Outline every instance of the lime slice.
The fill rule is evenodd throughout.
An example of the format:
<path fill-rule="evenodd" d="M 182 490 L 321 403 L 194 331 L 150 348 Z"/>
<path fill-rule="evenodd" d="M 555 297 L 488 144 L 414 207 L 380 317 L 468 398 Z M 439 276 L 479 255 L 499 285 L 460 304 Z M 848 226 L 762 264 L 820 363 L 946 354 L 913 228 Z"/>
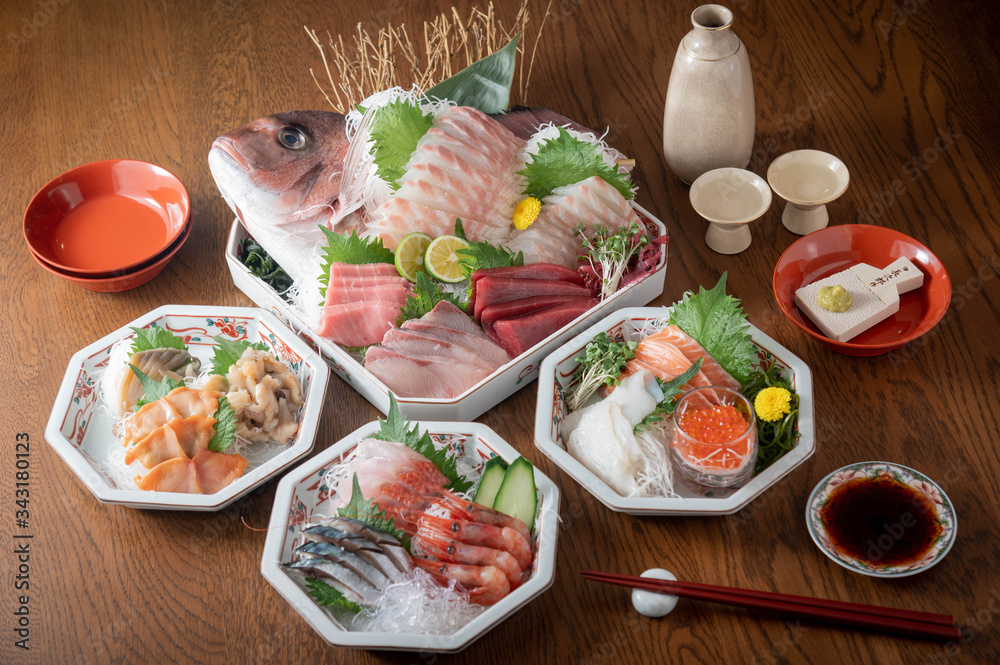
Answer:
<path fill-rule="evenodd" d="M 415 282 L 417 273 L 425 270 L 424 263 L 424 254 L 433 240 L 430 236 L 421 232 L 413 232 L 404 237 L 396 248 L 394 261 L 399 274 L 411 282 Z"/>
<path fill-rule="evenodd" d="M 470 247 L 468 242 L 456 236 L 446 235 L 434 239 L 427 247 L 424 259 L 424 266 L 428 273 L 436 279 L 443 282 L 452 283 L 463 281 L 466 277 L 465 273 L 459 262 L 460 257 L 457 253 L 457 250 Z"/>

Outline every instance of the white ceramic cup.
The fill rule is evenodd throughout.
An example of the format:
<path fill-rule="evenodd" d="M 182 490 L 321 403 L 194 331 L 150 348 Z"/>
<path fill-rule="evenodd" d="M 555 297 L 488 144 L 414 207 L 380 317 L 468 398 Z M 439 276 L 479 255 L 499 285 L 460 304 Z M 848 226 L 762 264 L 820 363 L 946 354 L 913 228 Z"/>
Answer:
<path fill-rule="evenodd" d="M 849 173 L 845 164 L 835 156 L 819 150 L 803 149 L 783 154 L 774 160 L 768 169 L 767 180 L 774 193 L 787 202 L 782 215 L 782 223 L 790 231 L 799 235 L 804 235 L 826 227 L 829 219 L 826 205 L 840 197 L 847 189 L 849 182 Z"/>
<path fill-rule="evenodd" d="M 772 198 L 771 189 L 761 177 L 744 169 L 726 167 L 708 171 L 696 179 L 692 184 L 689 195 L 692 206 L 709 224 L 705 240 L 710 248 L 721 254 L 737 254 L 748 248 L 752 240 L 749 223 L 763 215 L 769 208 Z"/>

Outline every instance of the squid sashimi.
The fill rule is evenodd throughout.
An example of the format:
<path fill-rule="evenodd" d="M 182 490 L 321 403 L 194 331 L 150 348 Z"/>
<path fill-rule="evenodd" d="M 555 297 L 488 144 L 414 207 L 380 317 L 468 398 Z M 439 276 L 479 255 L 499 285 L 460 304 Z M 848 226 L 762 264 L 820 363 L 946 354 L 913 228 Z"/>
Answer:
<path fill-rule="evenodd" d="M 195 415 L 185 418 L 176 418 L 156 429 L 129 449 L 125 456 L 125 462 L 128 466 L 138 459 L 148 470 L 162 462 L 177 457 L 193 458 L 199 449 L 205 449 L 215 434 L 216 418 Z"/>
<path fill-rule="evenodd" d="M 632 222 L 639 222 L 638 216 L 628 203 L 614 187 L 597 175 L 577 183 L 555 188 L 550 195 L 545 197 L 540 213 L 534 222 L 525 230 L 515 235 L 508 245 L 510 251 L 524 251 L 525 263 L 547 262 L 560 264 L 575 269 L 580 251 L 579 241 L 575 229 L 582 224 L 584 234 L 591 236 L 599 224 L 608 228 L 613 232 Z"/>
<path fill-rule="evenodd" d="M 144 438 L 157 428 L 176 418 L 186 418 L 192 416 L 213 416 L 218 409 L 218 401 L 221 393 L 217 391 L 191 389 L 184 387 L 178 387 L 159 400 L 143 405 L 140 409 L 124 426 L 123 446 Z"/>
<path fill-rule="evenodd" d="M 174 458 L 163 462 L 155 466 L 144 476 L 136 476 L 135 481 L 141 490 L 150 490 L 199 494 L 212 494 L 230 485 L 236 478 L 240 477 L 248 464 L 247 460 L 238 454 L 227 454 L 201 449 L 190 459 L 183 457 Z"/>
<path fill-rule="evenodd" d="M 634 433 L 633 427 L 655 409 L 662 395 L 652 373 L 642 370 L 623 380 L 612 395 L 571 415 L 573 421 L 566 423 L 571 429 L 567 445 L 567 451 L 617 492 L 625 496 L 638 495 L 641 491 L 639 476 L 643 466 L 643 453 Z"/>

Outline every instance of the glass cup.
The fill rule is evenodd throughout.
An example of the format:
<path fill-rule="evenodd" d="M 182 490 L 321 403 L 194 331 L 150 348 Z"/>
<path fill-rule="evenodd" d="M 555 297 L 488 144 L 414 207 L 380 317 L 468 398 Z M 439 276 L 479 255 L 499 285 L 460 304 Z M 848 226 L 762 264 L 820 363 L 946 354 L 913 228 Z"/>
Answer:
<path fill-rule="evenodd" d="M 678 402 L 673 415 L 673 432 L 670 446 L 671 456 L 675 469 L 687 480 L 699 485 L 720 488 L 741 486 L 752 477 L 758 451 L 756 419 L 751 402 L 737 391 L 722 386 L 704 386 L 685 393 Z"/>

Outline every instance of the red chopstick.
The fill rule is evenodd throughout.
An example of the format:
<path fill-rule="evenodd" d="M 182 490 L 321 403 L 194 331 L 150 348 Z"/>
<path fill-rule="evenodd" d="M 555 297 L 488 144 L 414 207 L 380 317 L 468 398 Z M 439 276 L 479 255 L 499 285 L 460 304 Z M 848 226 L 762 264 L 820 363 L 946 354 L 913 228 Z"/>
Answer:
<path fill-rule="evenodd" d="M 946 641 L 958 641 L 960 634 L 952 616 L 783 594 L 702 584 L 590 571 L 582 571 L 583 577 L 595 581 L 666 593 L 692 599 L 754 609 L 763 609 L 792 614 L 824 622 L 883 631 L 901 635 Z"/>

